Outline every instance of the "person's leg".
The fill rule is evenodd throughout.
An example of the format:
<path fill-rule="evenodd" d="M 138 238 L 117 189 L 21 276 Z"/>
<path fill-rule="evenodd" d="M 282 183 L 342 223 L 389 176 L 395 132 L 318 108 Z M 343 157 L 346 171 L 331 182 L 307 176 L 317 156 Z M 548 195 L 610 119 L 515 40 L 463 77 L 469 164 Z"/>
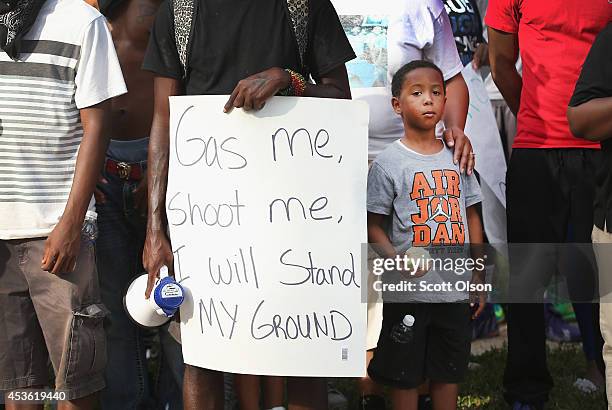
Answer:
<path fill-rule="evenodd" d="M 236 393 L 235 385 L 234 380 L 234 374 L 230 373 L 223 373 L 224 395 L 224 410 L 239 410 L 238 399 Z"/>
<path fill-rule="evenodd" d="M 183 401 L 185 410 L 222 410 L 224 407 L 224 390 L 223 373 L 216 371 L 200 368 L 186 364 L 185 369 L 183 387 Z"/>
<path fill-rule="evenodd" d="M 595 303 L 574 303 L 573 306 L 577 322 L 580 329 L 583 349 L 587 364 L 585 378 L 592 382 L 596 387 L 602 388 L 605 384 L 604 374 L 600 372 L 597 361 L 601 354 L 596 346 L 595 335 L 595 328 L 599 321 L 594 319 L 593 308 L 599 309 L 599 305 Z"/>
<path fill-rule="evenodd" d="M 263 399 L 264 409 L 271 409 L 276 407 L 283 406 L 284 401 L 285 381 L 285 377 L 266 376 L 262 378 L 263 392 Z"/>
<path fill-rule="evenodd" d="M 431 307 L 431 320 L 427 343 L 426 364 L 426 376 L 429 380 L 429 390 L 434 410 L 451 410 L 456 409 L 459 383 L 463 382 L 467 372 L 470 354 L 471 338 L 471 328 L 470 324 L 471 312 L 468 303 L 437 303 Z"/>
<path fill-rule="evenodd" d="M 105 373 L 107 387 L 101 392 L 101 409 L 128 409 L 152 406 L 153 400 L 146 362 L 146 349 L 143 343 L 143 332 L 129 317 L 124 309 L 123 298 L 131 280 L 145 271 L 142 265 L 142 251 L 146 225 L 135 208 L 132 192 L 138 181 L 127 181 L 104 171 L 103 175 L 107 183 L 98 185 L 98 189 L 105 195 L 105 202 L 95 204 L 98 215 L 98 237 L 96 242 L 97 264 L 102 300 L 110 312 L 106 328 L 108 340 L 108 363 Z M 146 151 L 133 146 L 134 142 L 118 142 L 112 139 L 107 154 L 109 159 L 118 162 L 134 163 L 146 161 Z"/>
<path fill-rule="evenodd" d="M 91 395 L 77 399 L 69 401 L 62 401 L 58 403 L 57 410 L 94 410 L 98 401 L 98 394 L 92 394 Z"/>
<path fill-rule="evenodd" d="M 433 408 L 435 410 L 453 410 L 457 408 L 457 401 L 459 390 L 458 384 L 432 382 L 430 384 L 430 394 L 432 398 Z"/>
<path fill-rule="evenodd" d="M 384 303 L 383 308 L 383 320 L 378 343 L 367 369 L 370 377 L 380 385 L 386 385 L 393 388 L 391 395 L 394 408 L 416 408 L 418 403 L 419 387 L 425 382 L 426 374 L 426 353 L 428 348 L 429 328 L 431 316 L 431 305 L 424 303 Z M 410 315 L 415 319 L 410 332 L 403 333 L 406 337 L 398 340 L 396 334 L 399 327 L 406 315 Z"/>
<path fill-rule="evenodd" d="M 601 330 L 605 343 L 603 349 L 603 357 L 605 364 L 605 383 L 607 399 L 608 403 L 612 403 L 612 302 L 602 302 L 600 305 L 600 322 Z M 609 265 L 611 269 L 612 265 Z"/>
<path fill-rule="evenodd" d="M 360 378 L 358 382 L 359 391 L 361 392 L 362 396 L 373 395 L 377 395 L 381 394 L 383 390 L 381 386 L 376 383 L 366 374 L 365 376 Z M 366 369 L 369 364 L 373 356 L 373 349 L 366 351 Z"/>
<path fill-rule="evenodd" d="M 360 378 L 358 382 L 358 387 L 361 394 L 361 408 L 365 410 L 384 410 L 385 406 L 384 391 L 382 386 L 371 379 L 367 373 L 365 376 Z M 374 354 L 374 349 L 366 351 L 366 368 L 368 367 Z"/>
<path fill-rule="evenodd" d="M 368 276 L 367 301 L 366 358 L 366 368 L 368 367 L 373 356 L 380 335 L 383 319 L 383 305 L 382 294 L 374 289 L 373 283 L 377 278 L 372 271 L 373 260 L 378 257 L 375 251 L 368 245 L 368 263 L 369 267 Z M 358 380 L 358 386 L 361 396 L 361 408 L 365 410 L 385 410 L 385 404 L 384 394 L 382 386 L 372 380 L 366 372 L 366 375 Z"/>
<path fill-rule="evenodd" d="M 418 389 L 391 389 L 390 393 L 392 404 L 394 410 L 417 410 L 418 406 Z"/>
<path fill-rule="evenodd" d="M 517 401 L 525 403 L 535 403 L 547 401 L 552 385 L 552 378 L 548 371 L 546 359 L 544 313 L 541 303 L 526 303 L 540 301 L 550 276 L 556 271 L 557 258 L 553 244 L 564 241 L 567 229 L 568 205 L 559 187 L 560 161 L 558 150 L 515 149 L 511 156 L 507 174 L 507 214 L 508 240 L 510 248 L 510 271 L 511 303 L 508 307 L 507 317 L 508 329 L 508 353 L 504 377 L 505 398 L 511 404 Z"/>
<path fill-rule="evenodd" d="M 568 184 L 570 191 L 570 204 L 571 242 L 576 242 L 575 246 L 570 247 L 575 268 L 566 275 L 569 289 L 572 300 L 589 302 L 597 301 L 599 296 L 598 271 L 592 246 L 586 244 L 590 243 L 593 227 L 593 206 L 595 195 L 595 182 L 597 178 L 596 174 L 602 159 L 600 150 L 578 149 L 566 150 L 564 160 L 568 174 Z M 582 319 L 590 325 L 590 329 L 584 332 L 591 337 L 592 346 L 588 346 L 593 353 L 592 359 L 596 362 L 598 372 L 591 377 L 601 379 L 605 371 L 602 353 L 604 342 L 599 324 L 599 307 L 597 303 L 587 303 L 588 310 Z"/>
<path fill-rule="evenodd" d="M 242 374 L 235 374 L 234 379 L 235 387 L 238 398 L 239 405 L 241 410 L 259 410 L 261 385 L 261 376 Z"/>
<path fill-rule="evenodd" d="M 42 410 L 44 409 L 44 405 L 40 404 L 23 404 L 19 402 L 12 401 L 7 399 L 6 401 L 5 399 L 5 410 Z"/>
<path fill-rule="evenodd" d="M 108 363 L 105 373 L 107 386 L 101 393 L 101 409 L 139 408 L 146 405 L 150 395 L 148 375 L 146 366 L 145 351 L 141 338 L 141 331 L 126 314 L 123 304 L 123 296 L 131 280 L 139 273 L 140 257 L 139 251 L 140 246 L 138 237 L 133 237 L 133 232 L 125 216 L 124 197 L 124 181 L 113 175 L 104 175 L 108 183 L 97 187 L 103 192 L 106 199 L 104 203 L 99 203 L 95 206 L 98 213 L 98 237 L 96 242 L 97 264 L 99 274 L 102 300 L 110 312 L 106 329 L 108 340 Z"/>
<path fill-rule="evenodd" d="M 158 381 L 156 387 L 157 407 L 170 410 L 179 410 L 183 408 L 182 391 L 184 372 L 184 366 L 181 346 L 168 331 L 171 322 L 159 328 L 160 354 L 160 360 Z"/>
<path fill-rule="evenodd" d="M 0 240 L 0 353 L 0 393 L 6 396 L 13 390 L 29 388 L 42 388 L 48 384 L 49 379 L 47 366 L 48 356 L 42 331 L 29 292 L 29 288 L 26 278 L 21 269 L 21 262 L 27 251 L 26 241 L 8 241 Z M 33 405 L 25 405 L 18 401 L 12 401 L 5 397 L 6 409 L 39 409 L 43 406 Z"/>
<path fill-rule="evenodd" d="M 603 359 L 605 363 L 605 370 L 606 392 L 608 403 L 612 403 L 612 292 L 612 233 L 609 233 L 594 226 L 592 232 L 592 238 L 594 250 L 599 270 L 600 302 L 600 328 L 605 343 L 603 347 Z"/>
<path fill-rule="evenodd" d="M 288 406 L 289 410 L 320 410 L 327 409 L 328 405 L 327 400 L 327 382 L 325 378 L 297 377 L 287 377 L 287 388 Z"/>
<path fill-rule="evenodd" d="M 51 275 L 39 267 L 44 254 L 46 239 L 35 239 L 27 241 L 27 256 L 23 265 L 23 270 L 29 284 L 32 301 L 38 317 L 55 374 L 55 389 L 66 394 L 66 403 L 61 404 L 67 408 L 93 408 L 97 398 L 97 393 L 104 388 L 104 369 L 106 365 L 106 338 L 102 322 L 108 311 L 100 302 L 100 296 L 93 243 L 86 235 L 82 235 L 79 254 L 73 272 L 62 272 L 56 275 Z"/>
<path fill-rule="evenodd" d="M 234 378 L 239 404 L 241 410 L 260 410 L 261 392 L 263 389 L 263 408 L 267 410 L 284 405 L 284 387 L 285 377 L 258 376 L 254 375 L 235 374 Z"/>

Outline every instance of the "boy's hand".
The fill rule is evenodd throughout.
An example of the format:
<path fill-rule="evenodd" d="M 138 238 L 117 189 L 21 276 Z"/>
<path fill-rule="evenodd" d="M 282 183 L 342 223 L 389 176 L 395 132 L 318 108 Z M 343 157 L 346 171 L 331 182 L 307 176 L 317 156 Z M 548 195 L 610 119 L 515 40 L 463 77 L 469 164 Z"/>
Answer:
<path fill-rule="evenodd" d="M 486 291 L 471 291 L 469 296 L 470 302 L 470 306 L 472 310 L 472 319 L 474 320 L 480 316 L 486 305 L 488 300 L 488 296 Z M 484 284 L 483 276 L 483 272 L 474 272 L 472 277 L 471 284 L 476 285 L 480 285 Z"/>
<path fill-rule="evenodd" d="M 472 316 L 473 321 L 478 318 L 484 309 L 487 303 L 487 297 L 486 293 L 481 291 L 471 292 L 470 297 L 470 308 L 472 308 Z M 474 312 L 473 308 L 476 307 Z"/>
<path fill-rule="evenodd" d="M 405 269 L 400 269 L 398 270 L 402 275 L 408 279 L 415 279 L 420 278 L 424 276 L 428 273 L 429 270 L 423 267 L 419 267 L 415 270 L 413 266 L 410 266 Z"/>

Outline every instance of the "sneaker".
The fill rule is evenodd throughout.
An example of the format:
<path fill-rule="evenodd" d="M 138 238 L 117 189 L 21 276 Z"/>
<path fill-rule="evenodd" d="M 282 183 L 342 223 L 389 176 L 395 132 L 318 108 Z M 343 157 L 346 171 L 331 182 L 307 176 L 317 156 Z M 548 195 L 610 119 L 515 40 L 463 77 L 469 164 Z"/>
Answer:
<path fill-rule="evenodd" d="M 548 340 L 556 342 L 579 342 L 581 339 L 580 331 L 577 325 L 568 323 L 562 319 L 560 315 L 556 314 L 552 309 L 552 305 L 546 304 L 544 308 L 545 310 L 546 332 L 546 336 Z"/>
<path fill-rule="evenodd" d="M 525 403 L 517 401 L 513 403 L 512 410 L 543 410 L 545 405 L 541 404 L 537 404 Z"/>
<path fill-rule="evenodd" d="M 505 313 L 503 307 L 499 304 L 494 304 L 494 309 L 497 322 L 500 324 L 504 323 L 506 320 Z"/>
<path fill-rule="evenodd" d="M 432 401 L 430 395 L 426 394 L 422 395 L 419 395 L 418 402 L 418 410 L 431 410 L 433 409 L 432 405 Z"/>
<path fill-rule="evenodd" d="M 573 305 L 570 303 L 558 303 L 553 305 L 553 307 L 554 311 L 558 313 L 565 321 L 570 322 L 576 321 L 576 318 L 575 313 L 573 309 Z"/>
<path fill-rule="evenodd" d="M 574 383 L 574 387 L 580 391 L 586 394 L 591 394 L 597 392 L 599 389 L 592 381 L 585 378 L 578 378 Z"/>

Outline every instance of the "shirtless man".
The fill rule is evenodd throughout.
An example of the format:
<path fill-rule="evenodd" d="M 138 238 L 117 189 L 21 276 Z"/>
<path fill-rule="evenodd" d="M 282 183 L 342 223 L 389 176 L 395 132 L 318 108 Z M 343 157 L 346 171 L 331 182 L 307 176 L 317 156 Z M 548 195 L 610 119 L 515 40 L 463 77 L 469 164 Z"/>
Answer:
<path fill-rule="evenodd" d="M 99 8 L 108 20 L 113 40 L 129 92 L 112 100 L 112 110 L 111 139 L 96 196 L 99 228 L 99 237 L 97 241 L 97 261 L 103 301 L 111 312 L 108 332 L 108 363 L 106 371 L 107 388 L 102 392 L 101 399 L 102 409 L 149 408 L 170 402 L 171 408 L 182 407 L 180 388 L 182 384 L 182 356 L 180 348 L 163 327 L 159 332 L 162 352 L 160 378 L 169 377 L 165 382 L 158 383 L 164 390 L 155 394 L 150 387 L 148 380 L 144 341 L 145 332 L 132 323 L 124 311 L 122 297 L 131 279 L 144 271 L 141 260 L 146 222 L 147 191 L 146 166 L 149 134 L 153 110 L 153 75 L 141 69 L 150 31 L 160 0 L 99 0 Z"/>

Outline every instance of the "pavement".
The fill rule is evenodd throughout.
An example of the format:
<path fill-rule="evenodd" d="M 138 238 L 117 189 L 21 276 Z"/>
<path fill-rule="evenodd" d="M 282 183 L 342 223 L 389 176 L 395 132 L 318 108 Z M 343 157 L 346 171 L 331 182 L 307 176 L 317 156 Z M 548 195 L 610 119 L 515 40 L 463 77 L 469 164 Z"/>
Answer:
<path fill-rule="evenodd" d="M 477 356 L 482 354 L 490 350 L 495 349 L 501 349 L 507 347 L 507 326 L 505 323 L 499 326 L 499 335 L 494 337 L 483 339 L 478 339 L 472 342 L 471 347 L 471 355 Z M 547 341 L 548 348 L 558 348 L 562 343 Z"/>

